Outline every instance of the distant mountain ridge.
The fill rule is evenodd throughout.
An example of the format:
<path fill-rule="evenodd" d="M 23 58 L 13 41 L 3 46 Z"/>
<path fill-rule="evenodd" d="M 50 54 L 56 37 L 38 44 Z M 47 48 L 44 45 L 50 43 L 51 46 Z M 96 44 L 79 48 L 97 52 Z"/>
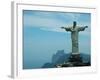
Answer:
<path fill-rule="evenodd" d="M 43 65 L 42 68 L 54 68 L 55 66 L 55 65 L 64 63 L 64 62 L 68 61 L 71 54 L 72 53 L 65 53 L 64 50 L 58 50 L 55 55 L 54 53 L 52 57 L 51 63 L 48 62 Z M 91 59 L 89 54 L 80 53 L 80 55 L 82 58 L 83 62 L 90 62 Z"/>
<path fill-rule="evenodd" d="M 63 51 L 65 50 L 59 50 L 55 53 L 57 54 L 53 54 L 52 59 L 52 63 L 54 64 L 58 64 L 62 63 L 68 59 L 69 55 L 70 54 L 67 54 Z"/>

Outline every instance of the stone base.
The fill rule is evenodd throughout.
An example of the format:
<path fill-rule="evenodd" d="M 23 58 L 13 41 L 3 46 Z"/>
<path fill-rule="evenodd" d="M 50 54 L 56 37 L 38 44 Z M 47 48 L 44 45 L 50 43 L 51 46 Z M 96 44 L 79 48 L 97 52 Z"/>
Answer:
<path fill-rule="evenodd" d="M 82 59 L 82 57 L 80 57 L 80 54 L 75 55 L 77 54 L 73 55 L 72 54 L 69 58 L 69 61 L 66 62 L 62 64 L 56 66 L 59 67 L 72 67 L 85 66 L 90 66 L 90 62 L 84 63 Z"/>
<path fill-rule="evenodd" d="M 85 63 L 77 62 L 79 63 L 75 62 L 66 62 L 68 63 L 61 64 L 56 67 L 75 67 L 86 66 L 90 66 L 90 63 Z"/>
<path fill-rule="evenodd" d="M 75 55 L 71 55 L 69 58 L 69 62 L 81 62 L 82 64 L 82 57 L 80 57 L 80 54 L 73 54 Z"/>

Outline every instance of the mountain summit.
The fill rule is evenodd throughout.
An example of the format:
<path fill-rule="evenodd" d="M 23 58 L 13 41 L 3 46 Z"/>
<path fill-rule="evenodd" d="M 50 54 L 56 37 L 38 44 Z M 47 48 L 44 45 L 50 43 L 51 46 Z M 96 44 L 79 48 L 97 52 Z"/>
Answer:
<path fill-rule="evenodd" d="M 42 68 L 55 68 L 57 66 L 55 65 L 62 64 L 69 61 L 69 56 L 70 58 L 71 53 L 65 53 L 64 50 L 59 50 L 54 54 L 53 55 L 51 61 L 51 63 L 48 62 L 43 65 Z M 82 58 L 83 62 L 87 63 L 90 62 L 90 55 L 82 53 L 79 53 L 82 55 L 80 55 Z"/>

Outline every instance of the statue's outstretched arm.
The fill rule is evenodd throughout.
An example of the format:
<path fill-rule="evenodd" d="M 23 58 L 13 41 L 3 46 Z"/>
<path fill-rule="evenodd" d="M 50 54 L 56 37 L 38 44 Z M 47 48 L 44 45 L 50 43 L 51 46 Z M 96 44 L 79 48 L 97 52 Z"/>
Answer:
<path fill-rule="evenodd" d="M 88 27 L 89 26 L 85 26 L 83 27 L 79 27 L 78 31 L 84 31 L 86 27 L 87 29 Z"/>
<path fill-rule="evenodd" d="M 65 27 L 61 27 L 61 28 L 66 30 L 67 31 L 71 31 L 71 28 Z"/>

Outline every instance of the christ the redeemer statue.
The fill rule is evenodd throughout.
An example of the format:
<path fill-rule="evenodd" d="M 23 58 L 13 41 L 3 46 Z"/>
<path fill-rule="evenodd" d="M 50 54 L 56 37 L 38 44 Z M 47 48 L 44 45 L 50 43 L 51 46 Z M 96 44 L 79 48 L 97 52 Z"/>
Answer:
<path fill-rule="evenodd" d="M 76 55 L 79 54 L 79 48 L 78 37 L 79 35 L 77 34 L 81 31 L 84 31 L 86 27 L 87 28 L 89 27 L 87 26 L 81 27 L 77 26 L 77 24 L 74 20 L 73 25 L 72 27 L 61 27 L 61 28 L 66 30 L 67 31 L 71 32 L 71 36 L 72 44 L 72 55 Z"/>

